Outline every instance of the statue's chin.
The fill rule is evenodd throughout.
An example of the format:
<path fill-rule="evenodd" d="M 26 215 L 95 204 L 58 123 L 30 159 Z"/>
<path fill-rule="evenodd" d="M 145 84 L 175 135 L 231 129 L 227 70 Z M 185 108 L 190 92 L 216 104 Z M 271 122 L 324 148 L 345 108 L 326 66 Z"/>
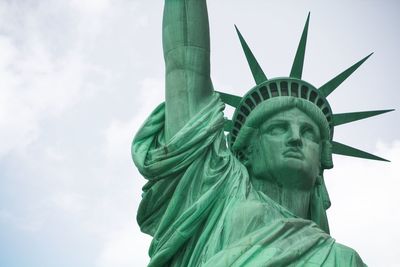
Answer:
<path fill-rule="evenodd" d="M 282 187 L 306 191 L 312 190 L 317 176 L 319 172 L 318 163 L 316 162 L 310 162 L 309 160 L 305 159 L 303 155 L 298 153 L 287 153 L 278 157 L 274 157 L 278 160 L 260 160 L 254 161 L 250 170 L 251 176 L 258 180 L 257 183 L 263 183 L 263 181 L 270 183 L 279 187 Z"/>
<path fill-rule="evenodd" d="M 316 179 L 317 174 L 312 174 L 312 170 L 304 164 L 303 160 L 295 158 L 290 158 L 286 160 L 284 165 L 276 169 L 271 172 L 273 179 L 271 180 L 275 182 L 279 185 L 283 187 L 296 189 L 301 190 L 305 190 L 307 191 L 312 189 Z"/>

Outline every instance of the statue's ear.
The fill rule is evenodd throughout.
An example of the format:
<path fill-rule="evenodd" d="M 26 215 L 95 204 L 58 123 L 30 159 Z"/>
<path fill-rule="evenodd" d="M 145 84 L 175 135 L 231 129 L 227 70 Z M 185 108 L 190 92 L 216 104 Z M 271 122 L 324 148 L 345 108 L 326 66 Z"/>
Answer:
<path fill-rule="evenodd" d="M 238 157 L 244 166 L 248 169 L 252 166 L 254 154 L 254 139 L 257 133 L 258 129 L 255 129 L 251 127 L 242 127 L 242 130 L 246 132 L 241 136 L 245 136 L 246 137 L 241 140 L 245 144 L 241 146 L 240 151 L 236 152 L 241 156 Z"/>
<path fill-rule="evenodd" d="M 241 156 L 241 161 L 246 168 L 249 169 L 251 166 L 252 160 L 253 146 L 254 145 L 250 144 L 243 148 L 241 152 L 242 158 Z"/>
<path fill-rule="evenodd" d="M 332 145 L 330 141 L 326 140 L 324 141 L 322 141 L 321 158 L 321 165 L 323 169 L 329 169 L 333 168 L 332 151 Z"/>

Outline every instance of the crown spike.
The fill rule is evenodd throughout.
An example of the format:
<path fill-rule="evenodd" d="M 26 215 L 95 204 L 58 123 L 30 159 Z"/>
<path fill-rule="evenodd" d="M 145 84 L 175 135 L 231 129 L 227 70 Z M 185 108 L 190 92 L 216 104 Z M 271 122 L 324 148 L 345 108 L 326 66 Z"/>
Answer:
<path fill-rule="evenodd" d="M 372 53 L 367 56 L 350 67 L 338 75 L 319 88 L 321 94 L 325 96 L 326 97 L 330 95 L 341 83 L 345 80 L 361 65 L 374 53 Z"/>
<path fill-rule="evenodd" d="M 336 126 L 356 121 L 375 116 L 389 112 L 394 111 L 394 109 L 390 109 L 388 110 L 380 110 L 372 111 L 356 112 L 337 114 L 333 114 L 333 125 Z"/>
<path fill-rule="evenodd" d="M 238 107 L 240 102 L 242 99 L 242 98 L 238 96 L 225 93 L 218 91 L 215 92 L 219 93 L 221 100 L 225 103 L 231 106 L 236 108 Z"/>
<path fill-rule="evenodd" d="M 390 162 L 390 161 L 374 155 L 355 148 L 333 141 L 332 142 L 332 152 L 335 154 L 343 155 L 367 159 L 383 161 Z"/>
<path fill-rule="evenodd" d="M 291 77 L 301 79 L 302 75 L 306 47 L 308 30 L 310 14 L 310 12 L 309 11 L 307 18 L 302 34 L 296 53 L 294 61 L 291 69 L 290 76 Z"/>
<path fill-rule="evenodd" d="M 249 65 L 254 79 L 257 85 L 263 82 L 268 80 L 266 76 L 260 66 L 250 49 L 243 37 L 238 29 L 235 24 L 235 28 L 240 40 L 243 49 L 247 60 Z"/>

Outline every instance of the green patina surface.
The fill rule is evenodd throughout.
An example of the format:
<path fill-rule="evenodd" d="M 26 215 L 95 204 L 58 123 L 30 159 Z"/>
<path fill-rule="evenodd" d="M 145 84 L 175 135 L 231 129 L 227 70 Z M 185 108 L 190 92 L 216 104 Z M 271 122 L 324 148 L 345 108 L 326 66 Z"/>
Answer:
<path fill-rule="evenodd" d="M 210 76 L 210 54 L 208 16 L 205 0 L 165 0 L 163 27 L 163 44 L 166 69 L 166 101 L 156 108 L 136 135 L 132 145 L 133 160 L 141 173 L 148 181 L 143 190 L 143 198 L 139 208 L 137 219 L 142 231 L 154 237 L 149 252 L 151 259 L 149 266 L 208 266 L 212 267 L 235 266 L 365 266 L 355 250 L 337 243 L 330 235 L 326 212 L 330 205 L 329 197 L 324 182 L 323 171 L 332 167 L 332 153 L 379 160 L 385 159 L 334 141 L 332 127 L 384 113 L 388 110 L 333 114 L 326 98 L 369 57 L 364 58 L 322 86 L 317 88 L 302 80 L 302 74 L 309 20 L 308 16 L 289 77 L 268 80 L 240 32 L 237 31 L 256 84 L 244 97 L 214 92 Z M 231 122 L 223 118 L 224 102 L 237 108 Z M 227 139 L 224 133 L 224 129 L 229 132 Z"/>

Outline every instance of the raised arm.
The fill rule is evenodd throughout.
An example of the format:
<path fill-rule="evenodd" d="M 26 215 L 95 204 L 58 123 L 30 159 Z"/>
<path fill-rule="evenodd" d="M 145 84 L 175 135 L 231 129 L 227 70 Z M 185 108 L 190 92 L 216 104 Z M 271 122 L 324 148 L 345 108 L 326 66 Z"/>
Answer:
<path fill-rule="evenodd" d="M 163 23 L 163 47 L 166 70 L 166 139 L 168 140 L 185 125 L 185 123 L 203 107 L 207 104 L 212 94 L 213 89 L 210 77 L 210 52 L 209 27 L 206 0 L 165 0 Z"/>

